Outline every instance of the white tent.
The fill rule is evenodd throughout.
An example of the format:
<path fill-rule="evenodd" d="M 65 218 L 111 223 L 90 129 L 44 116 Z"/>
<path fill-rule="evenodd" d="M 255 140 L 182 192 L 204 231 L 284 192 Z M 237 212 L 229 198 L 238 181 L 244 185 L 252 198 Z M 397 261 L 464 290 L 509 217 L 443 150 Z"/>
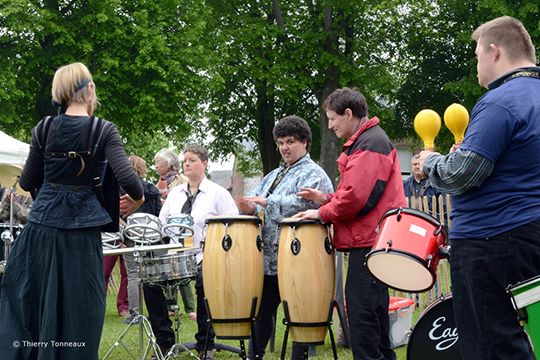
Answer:
<path fill-rule="evenodd" d="M 24 165 L 29 152 L 30 145 L 13 138 L 4 133 L 0 130 L 0 164 L 17 164 Z"/>

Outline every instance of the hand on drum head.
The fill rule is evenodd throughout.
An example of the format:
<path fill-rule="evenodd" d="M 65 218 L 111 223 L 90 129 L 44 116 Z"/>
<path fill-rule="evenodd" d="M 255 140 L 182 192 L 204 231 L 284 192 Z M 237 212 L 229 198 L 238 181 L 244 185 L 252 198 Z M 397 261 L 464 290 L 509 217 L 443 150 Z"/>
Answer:
<path fill-rule="evenodd" d="M 296 218 L 297 218 L 301 221 L 306 220 L 319 220 L 319 215 L 318 210 L 306 210 L 306 211 L 298 213 L 291 217 Z"/>
<path fill-rule="evenodd" d="M 297 194 L 296 195 L 305 199 L 313 201 L 321 205 L 325 204 L 329 201 L 328 200 L 324 194 L 319 190 L 314 189 L 310 188 L 300 188 L 301 192 L 297 192 Z"/>
<path fill-rule="evenodd" d="M 246 202 L 243 197 L 237 196 L 234 199 L 236 205 L 242 214 L 254 214 L 256 209 L 255 205 L 251 203 Z"/>
<path fill-rule="evenodd" d="M 120 214 L 124 213 L 123 218 L 125 219 L 144 203 L 145 199 L 143 194 L 142 199 L 138 200 L 134 200 L 127 194 L 126 194 L 121 197 L 120 198 Z"/>

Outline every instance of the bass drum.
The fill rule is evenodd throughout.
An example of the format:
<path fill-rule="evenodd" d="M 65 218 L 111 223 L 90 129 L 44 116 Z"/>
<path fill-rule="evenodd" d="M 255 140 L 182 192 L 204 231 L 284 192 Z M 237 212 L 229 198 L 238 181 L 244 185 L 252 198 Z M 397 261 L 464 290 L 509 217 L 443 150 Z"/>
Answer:
<path fill-rule="evenodd" d="M 451 294 L 447 294 L 440 297 L 424 310 L 413 329 L 408 342 L 407 355 L 407 360 L 462 360 L 461 356 L 458 336 L 453 309 L 453 302 Z"/>

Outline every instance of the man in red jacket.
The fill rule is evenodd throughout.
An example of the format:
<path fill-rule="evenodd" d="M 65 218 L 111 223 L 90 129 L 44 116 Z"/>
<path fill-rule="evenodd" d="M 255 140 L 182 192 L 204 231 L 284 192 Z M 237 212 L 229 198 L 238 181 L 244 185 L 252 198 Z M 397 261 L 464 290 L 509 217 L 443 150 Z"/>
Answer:
<path fill-rule="evenodd" d="M 318 190 L 303 188 L 297 195 L 321 204 L 320 210 L 310 210 L 296 214 L 301 220 L 314 219 L 333 224 L 335 249 L 350 252 L 345 294 L 347 301 L 347 313 L 350 329 L 354 359 L 392 360 L 397 358 L 391 347 L 389 336 L 389 296 L 387 287 L 375 280 L 368 272 L 364 265 L 365 256 L 371 250 L 376 238 L 375 230 L 384 213 L 393 208 L 406 206 L 400 168 L 396 150 L 386 134 L 379 126 L 378 117 L 368 118 L 368 107 L 364 96 L 356 89 L 345 88 L 335 90 L 326 100 L 323 105 L 329 120 L 329 128 L 333 130 L 340 139 L 349 138 L 343 147 L 343 151 L 337 161 L 341 179 L 335 193 L 325 195 Z"/>

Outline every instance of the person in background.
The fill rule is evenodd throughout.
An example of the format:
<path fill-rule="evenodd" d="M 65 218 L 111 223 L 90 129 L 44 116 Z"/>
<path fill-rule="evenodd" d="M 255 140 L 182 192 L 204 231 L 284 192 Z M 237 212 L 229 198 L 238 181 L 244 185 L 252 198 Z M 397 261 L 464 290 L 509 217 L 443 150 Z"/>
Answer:
<path fill-rule="evenodd" d="M 154 158 L 156 171 L 160 176 L 157 186 L 160 192 L 163 204 L 169 192 L 176 186 L 187 182 L 187 178 L 180 173 L 181 166 L 179 158 L 172 150 L 164 148 L 157 153 Z"/>
<path fill-rule="evenodd" d="M 162 207 L 160 192 L 155 185 L 143 179 L 146 178 L 148 171 L 145 160 L 138 156 L 131 155 L 129 160 L 133 169 L 137 175 L 143 187 L 145 202 L 136 210 L 132 213 L 143 213 L 153 215 L 158 217 Z M 127 324 L 131 323 L 140 312 L 139 306 L 140 302 L 139 295 L 139 265 L 132 252 L 129 254 L 124 254 L 123 258 L 127 272 L 127 289 L 129 304 L 129 312 L 130 316 L 122 322 Z M 124 239 L 124 244 L 128 247 L 134 247 L 133 241 L 128 239 Z M 125 194 L 122 188 L 121 193 Z"/>
<path fill-rule="evenodd" d="M 248 359 L 255 359 L 255 355 L 262 360 L 274 326 L 274 315 L 281 302 L 279 291 L 277 275 L 277 247 L 279 240 L 277 233 L 278 227 L 281 221 L 301 211 L 309 209 L 315 209 L 320 206 L 315 202 L 298 197 L 296 193 L 303 187 L 311 187 L 325 193 L 333 193 L 333 184 L 323 169 L 312 161 L 308 152 L 312 141 L 312 135 L 308 123 L 302 118 L 295 116 L 288 116 L 278 121 L 273 130 L 273 136 L 278 146 L 284 162 L 283 166 L 274 170 L 264 177 L 259 186 L 243 198 L 236 198 L 235 201 L 242 214 L 259 215 L 264 221 L 261 231 L 264 247 L 265 272 L 263 290 L 257 322 L 255 324 L 256 346 L 250 341 L 248 351 Z M 304 347 L 293 344 L 292 359 L 303 359 Z"/>
<path fill-rule="evenodd" d="M 28 220 L 28 215 L 30 211 L 33 201 L 30 196 L 22 196 L 14 192 L 13 215 L 13 224 L 22 225 L 26 224 Z M 10 211 L 11 197 L 11 193 L 8 188 L 3 195 L 1 199 L 0 206 L 0 219 L 8 223 L 10 222 Z M 13 164 L 11 165 L 22 169 L 22 166 L 18 164 Z"/>
<path fill-rule="evenodd" d="M 334 231 L 334 246 L 336 250 L 349 251 L 349 265 L 347 274 L 345 294 L 347 301 L 347 317 L 349 322 L 352 352 L 355 360 L 395 360 L 396 356 L 391 346 L 389 334 L 389 297 L 388 288 L 372 277 L 364 265 L 365 257 L 372 247 L 376 238 L 376 229 L 381 218 L 389 209 L 406 206 L 397 151 L 383 129 L 378 125 L 379 121 L 377 117 L 369 119 L 367 102 L 364 97 L 358 90 L 345 87 L 334 91 L 325 101 L 323 106 L 329 121 L 328 127 L 341 139 L 348 139 L 343 147 L 343 152 L 337 160 L 341 179 L 335 193 L 325 195 L 320 191 L 304 187 L 298 196 L 317 202 L 321 206 L 319 210 L 308 210 L 294 215 L 301 220 L 318 219 L 325 223 L 332 223 Z"/>
<path fill-rule="evenodd" d="M 420 155 L 418 153 L 412 157 L 411 162 L 412 176 L 403 182 L 405 197 L 409 198 L 409 204 L 411 208 L 419 209 L 419 203 L 422 203 L 422 209 L 425 211 L 422 200 L 424 196 L 427 197 L 429 212 L 430 215 L 438 219 L 439 219 L 439 214 L 438 199 L 441 194 L 443 197 L 443 215 L 446 211 L 446 203 L 445 194 L 436 188 L 432 186 L 431 182 L 427 178 L 423 176 L 423 172 L 420 166 Z M 433 207 L 432 200 L 433 195 L 438 200 Z"/>
<path fill-rule="evenodd" d="M 175 187 L 169 194 L 160 213 L 160 219 L 164 225 L 168 215 L 177 213 L 190 214 L 194 221 L 193 228 L 194 232 L 193 239 L 193 246 L 198 248 L 204 236 L 203 231 L 205 220 L 211 216 L 226 215 L 238 215 L 238 210 L 229 192 L 222 187 L 206 178 L 205 173 L 208 163 L 208 150 L 202 146 L 190 145 L 184 149 L 184 155 L 183 168 L 188 182 Z M 150 321 L 162 354 L 166 355 L 174 344 L 175 340 L 172 328 L 172 321 L 169 320 L 166 299 L 161 286 L 150 284 L 144 284 L 143 288 Z M 201 249 L 192 251 L 196 256 L 198 267 L 195 286 L 197 297 L 197 316 L 198 332 L 194 335 L 197 341 L 196 348 L 201 359 L 213 359 L 214 333 L 207 320 L 208 316 L 204 302 L 204 293 L 202 273 L 202 263 L 203 253 Z M 208 339 L 208 352 L 204 352 L 207 334 L 210 326 L 210 335 Z"/>
<path fill-rule="evenodd" d="M 102 173 L 107 160 L 118 182 L 130 196 L 121 198 L 120 210 L 128 215 L 144 202 L 143 189 L 127 158 L 120 135 L 115 125 L 92 116 L 98 102 L 92 77 L 84 63 L 74 63 L 60 67 L 55 73 L 52 84 L 53 101 L 61 107 L 59 116 L 44 119 L 33 129 L 30 151 L 19 181 L 20 187 L 27 192 L 38 192 L 25 225 L 10 253 L 3 277 L 0 313 L 0 359 L 97 359 L 106 308 L 101 227 L 112 220 L 98 198 L 89 161 Z M 89 158 L 87 150 L 95 148 L 95 157 Z M 47 342 L 50 346 L 35 346 L 34 342 Z M 96 125 L 95 137 L 91 138 L 92 124 Z"/>
<path fill-rule="evenodd" d="M 180 173 L 181 165 L 178 156 L 171 149 L 162 149 L 154 156 L 156 172 L 160 175 L 160 179 L 157 185 L 158 190 L 160 191 L 162 204 L 164 203 L 170 191 L 178 185 L 184 184 L 188 181 L 187 177 Z M 185 311 L 192 320 L 196 320 L 195 298 L 190 284 L 180 285 L 180 292 L 184 306 Z M 170 311 L 169 316 L 175 315 Z"/>
<path fill-rule="evenodd" d="M 124 257 L 120 255 L 108 255 L 104 257 L 104 267 L 105 289 L 105 293 L 107 293 L 109 284 L 111 280 L 111 274 L 116 263 L 119 261 L 120 271 L 120 283 L 118 291 L 116 305 L 117 303 L 117 309 L 119 316 L 123 318 L 124 321 L 130 317 L 130 313 L 128 291 L 128 277 L 125 264 Z"/>
<path fill-rule="evenodd" d="M 488 89 L 472 109 L 469 125 L 461 145 L 454 145 L 447 156 L 427 151 L 421 151 L 420 164 L 424 174 L 429 177 L 432 185 L 452 195 L 451 227 L 449 235 L 451 248 L 451 272 L 453 304 L 462 358 L 466 360 L 475 359 L 535 359 L 530 341 L 519 322 L 506 288 L 510 285 L 522 282 L 540 274 L 540 163 L 537 158 L 540 150 L 540 68 L 536 66 L 536 52 L 530 36 L 521 22 L 513 17 L 504 16 L 482 24 L 473 32 L 472 37 L 476 42 L 477 74 L 479 84 Z"/>

